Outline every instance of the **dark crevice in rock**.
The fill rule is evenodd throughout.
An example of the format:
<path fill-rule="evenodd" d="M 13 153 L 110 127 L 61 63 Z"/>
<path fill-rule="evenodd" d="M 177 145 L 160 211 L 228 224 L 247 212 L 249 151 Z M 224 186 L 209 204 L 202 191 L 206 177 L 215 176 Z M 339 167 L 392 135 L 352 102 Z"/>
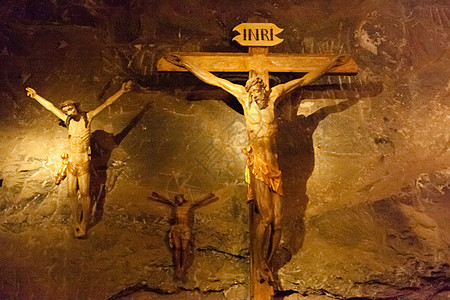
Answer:
<path fill-rule="evenodd" d="M 280 291 L 276 291 L 274 297 L 275 300 L 281 300 L 285 298 L 286 297 L 290 296 L 294 294 L 299 294 L 299 292 L 294 290 L 284 290 Z"/>
<path fill-rule="evenodd" d="M 347 298 L 341 295 L 333 293 L 325 289 L 320 289 L 316 290 L 308 289 L 308 292 L 304 293 L 303 295 L 304 297 L 313 296 L 323 295 L 334 298 L 335 299 L 347 299 Z"/>
<path fill-rule="evenodd" d="M 163 289 L 153 288 L 149 287 L 145 281 L 142 281 L 133 286 L 129 287 L 128 287 L 117 293 L 109 298 L 107 299 L 110 300 L 121 299 L 128 296 L 141 291 L 145 291 L 163 295 L 168 295 L 172 293 L 162 290 Z"/>
<path fill-rule="evenodd" d="M 205 248 L 196 248 L 197 251 L 202 252 L 211 252 L 223 254 L 226 256 L 232 257 L 235 258 L 242 260 L 247 260 L 250 258 L 247 256 L 233 254 L 223 251 L 215 249 L 211 247 L 207 247 Z"/>
<path fill-rule="evenodd" d="M 182 291 L 183 292 L 197 292 L 203 294 L 221 293 L 222 293 L 226 290 L 224 289 L 216 289 L 218 290 L 211 289 L 203 291 L 198 288 L 190 289 L 185 288 L 181 287 L 180 287 L 178 292 Z"/>
<path fill-rule="evenodd" d="M 190 289 L 179 287 L 174 291 L 166 291 L 161 289 L 149 287 L 145 281 L 142 281 L 133 286 L 126 288 L 112 296 L 107 299 L 112 300 L 124 299 L 124 298 L 139 292 L 148 292 L 157 294 L 162 295 L 172 295 L 179 294 L 183 292 L 196 292 L 205 295 L 219 293 L 224 293 L 225 289 L 218 289 L 216 290 L 212 289 L 203 291 L 198 288 Z M 234 286 L 241 285 L 245 283 L 236 283 L 227 288 L 228 289 Z M 284 297 L 285 296 L 289 295 L 293 293 L 284 293 Z"/>
<path fill-rule="evenodd" d="M 396 291 L 395 299 L 412 298 L 419 297 L 423 297 L 427 299 L 431 299 L 433 295 L 450 290 L 449 278 L 445 276 L 434 277 L 418 276 L 423 282 L 417 286 L 404 287 L 397 285 L 384 282 L 377 280 L 372 280 L 364 282 L 355 282 L 354 285 L 361 285 L 370 290 L 370 286 L 384 286 L 389 290 Z M 381 300 L 388 299 L 393 299 L 392 296 L 381 296 L 376 298 Z M 353 297 L 347 299 L 370 299 L 363 297 Z M 427 294 L 427 297 L 423 296 Z"/>
<path fill-rule="evenodd" d="M 394 286 L 394 285 L 384 282 L 377 280 L 367 280 L 369 281 L 361 282 L 354 282 L 355 285 L 379 285 L 390 286 Z"/>
<path fill-rule="evenodd" d="M 355 282 L 355 284 L 362 285 L 367 288 L 371 285 L 382 285 L 391 288 L 397 292 L 395 297 L 391 296 L 364 297 L 350 297 L 331 292 L 325 289 L 307 289 L 309 290 L 301 295 L 305 297 L 312 296 L 324 295 L 334 299 L 360 300 L 371 299 L 383 300 L 398 299 L 407 299 L 416 295 L 423 295 L 423 290 L 418 287 L 405 287 L 401 288 L 394 285 L 376 280 L 372 280 L 365 282 Z M 450 286 L 440 287 L 437 292 L 430 292 L 429 295 L 435 295 L 439 293 L 444 292 L 450 289 Z M 289 295 L 298 292 L 292 291 L 287 290 L 282 293 L 288 293 L 282 296 L 285 297 Z M 284 299 L 282 298 L 278 298 L 278 293 L 275 299 Z"/>
<path fill-rule="evenodd" d="M 440 289 L 429 298 L 434 299 L 436 298 L 434 297 L 442 293 L 450 292 L 450 284 L 449 282 L 446 286 Z M 444 296 L 447 297 L 449 296 Z M 436 299 L 438 299 L 437 297 Z"/>

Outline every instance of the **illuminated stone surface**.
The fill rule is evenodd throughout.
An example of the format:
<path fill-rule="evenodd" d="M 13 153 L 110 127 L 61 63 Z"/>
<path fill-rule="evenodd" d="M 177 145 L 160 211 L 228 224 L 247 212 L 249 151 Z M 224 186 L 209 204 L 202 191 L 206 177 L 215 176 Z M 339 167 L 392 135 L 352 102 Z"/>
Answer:
<path fill-rule="evenodd" d="M 137 0 L 130 10 L 114 1 L 90 1 L 90 7 L 79 6 L 74 0 L 56 8 L 53 1 L 6 2 L 0 5 L 2 20 L 0 28 L 0 180 L 0 242 L 1 298 L 22 299 L 144 298 L 184 299 L 242 299 L 247 295 L 248 239 L 242 148 L 247 140 L 242 116 L 231 108 L 236 108 L 234 100 L 222 92 L 204 85 L 188 74 L 155 74 L 156 61 L 166 51 L 242 51 L 231 42 L 233 26 L 245 21 L 255 8 L 251 0 L 241 5 L 184 0 L 150 4 Z M 357 77 L 324 78 L 301 93 L 296 91 L 280 107 L 280 163 L 285 179 L 284 237 L 277 258 L 278 275 L 283 287 L 291 293 L 286 299 L 315 299 L 361 297 L 424 299 L 448 288 L 450 227 L 449 90 L 449 31 L 450 7 L 446 1 L 366 1 L 359 3 L 319 1 L 262 1 L 257 7 L 270 12 L 269 21 L 284 29 L 284 42 L 270 51 L 289 53 L 350 53 L 361 68 Z M 69 208 L 65 199 L 65 183 L 55 188 L 54 179 L 67 139 L 65 128 L 59 127 L 55 117 L 25 96 L 24 88 L 29 85 L 55 104 L 70 98 L 80 100 L 85 110 L 94 108 L 115 91 L 125 79 L 133 79 L 139 86 L 94 120 L 92 153 L 97 175 L 93 191 L 106 190 L 99 221 L 90 229 L 87 241 L 72 238 Z M 193 198 L 213 190 L 221 200 L 196 211 L 194 254 L 185 282 L 175 281 L 167 237 L 171 210 L 147 200 L 153 190 L 173 196 L 184 182 Z M 227 78 L 242 84 L 246 74 L 237 74 Z"/>

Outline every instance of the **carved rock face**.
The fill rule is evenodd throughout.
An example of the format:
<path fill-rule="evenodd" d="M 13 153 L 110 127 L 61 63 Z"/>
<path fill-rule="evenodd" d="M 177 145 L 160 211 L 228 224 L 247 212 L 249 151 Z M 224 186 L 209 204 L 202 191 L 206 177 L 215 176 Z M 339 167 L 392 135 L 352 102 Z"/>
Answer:
<path fill-rule="evenodd" d="M 213 298 L 246 299 L 248 288 L 248 220 L 244 179 L 245 160 L 239 150 L 247 145 L 244 117 L 222 103 L 236 101 L 214 88 L 207 87 L 190 74 L 158 74 L 155 69 L 157 59 L 168 51 L 242 51 L 231 43 L 231 29 L 250 15 L 256 2 L 248 1 L 239 6 L 225 1 L 169 1 L 88 1 L 78 10 L 76 1 L 3 1 L 0 5 L 2 19 L 15 21 L 0 26 L 0 241 L 1 297 L 15 299 L 60 299 L 69 296 L 104 299 L 131 293 L 141 297 L 172 293 L 179 299 Z M 364 1 L 351 11 L 345 1 L 258 1 L 258 6 L 270 13 L 270 21 L 283 29 L 284 42 L 270 52 L 291 53 L 349 53 L 360 66 L 358 77 L 324 78 L 314 85 L 293 92 L 277 106 L 279 163 L 283 176 L 283 239 L 274 259 L 283 288 L 296 295 L 332 295 L 343 297 L 426 299 L 446 289 L 449 276 L 450 191 L 448 138 L 449 118 L 448 5 L 446 1 Z M 65 182 L 55 189 L 54 178 L 67 144 L 67 131 L 58 126 L 54 116 L 24 95 L 24 83 L 56 104 L 69 97 L 82 100 L 85 110 L 96 108 L 129 78 L 141 87 L 122 97 L 93 122 L 92 161 L 96 171 L 92 173 L 92 197 L 99 213 L 86 241 L 77 241 L 71 237 L 71 219 Z M 172 216 L 167 208 L 148 203 L 147 197 L 155 190 L 171 199 L 187 187 L 186 199 L 197 199 L 212 190 L 220 200 L 195 212 L 193 259 L 184 283 L 173 280 L 173 263 L 167 237 Z M 271 81 L 286 82 L 300 74 L 272 74 Z M 242 85 L 248 75 L 227 78 Z M 139 117 L 145 103 L 153 105 Z"/>

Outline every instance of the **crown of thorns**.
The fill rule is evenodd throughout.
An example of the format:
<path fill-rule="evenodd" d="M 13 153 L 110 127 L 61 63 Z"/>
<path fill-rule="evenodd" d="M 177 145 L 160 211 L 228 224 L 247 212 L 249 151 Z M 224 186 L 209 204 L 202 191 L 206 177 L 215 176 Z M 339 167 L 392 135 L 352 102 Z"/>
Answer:
<path fill-rule="evenodd" d="M 71 106 L 75 106 L 75 107 L 78 111 L 80 107 L 80 103 L 73 100 L 67 100 L 63 102 L 60 106 L 61 110 L 62 109 L 65 107 Z"/>
<path fill-rule="evenodd" d="M 263 88 L 264 90 L 266 87 L 266 85 L 263 79 L 259 77 L 253 77 L 249 79 L 248 79 L 246 83 L 245 88 L 246 92 L 248 92 L 252 86 L 257 85 L 255 84 L 260 84 Z"/>

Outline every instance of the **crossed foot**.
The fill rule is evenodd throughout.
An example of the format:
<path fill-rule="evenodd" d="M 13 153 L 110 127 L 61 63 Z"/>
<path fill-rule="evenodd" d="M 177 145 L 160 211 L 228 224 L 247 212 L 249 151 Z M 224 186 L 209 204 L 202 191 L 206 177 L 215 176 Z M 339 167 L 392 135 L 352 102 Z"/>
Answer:
<path fill-rule="evenodd" d="M 81 227 L 77 226 L 74 233 L 76 238 L 80 239 L 87 238 L 87 233 L 86 235 L 85 229 L 84 231 Z"/>
<path fill-rule="evenodd" d="M 262 283 L 265 281 L 269 283 L 271 285 L 275 284 L 274 276 L 272 271 L 265 261 L 263 262 L 258 270 L 260 281 Z"/>

